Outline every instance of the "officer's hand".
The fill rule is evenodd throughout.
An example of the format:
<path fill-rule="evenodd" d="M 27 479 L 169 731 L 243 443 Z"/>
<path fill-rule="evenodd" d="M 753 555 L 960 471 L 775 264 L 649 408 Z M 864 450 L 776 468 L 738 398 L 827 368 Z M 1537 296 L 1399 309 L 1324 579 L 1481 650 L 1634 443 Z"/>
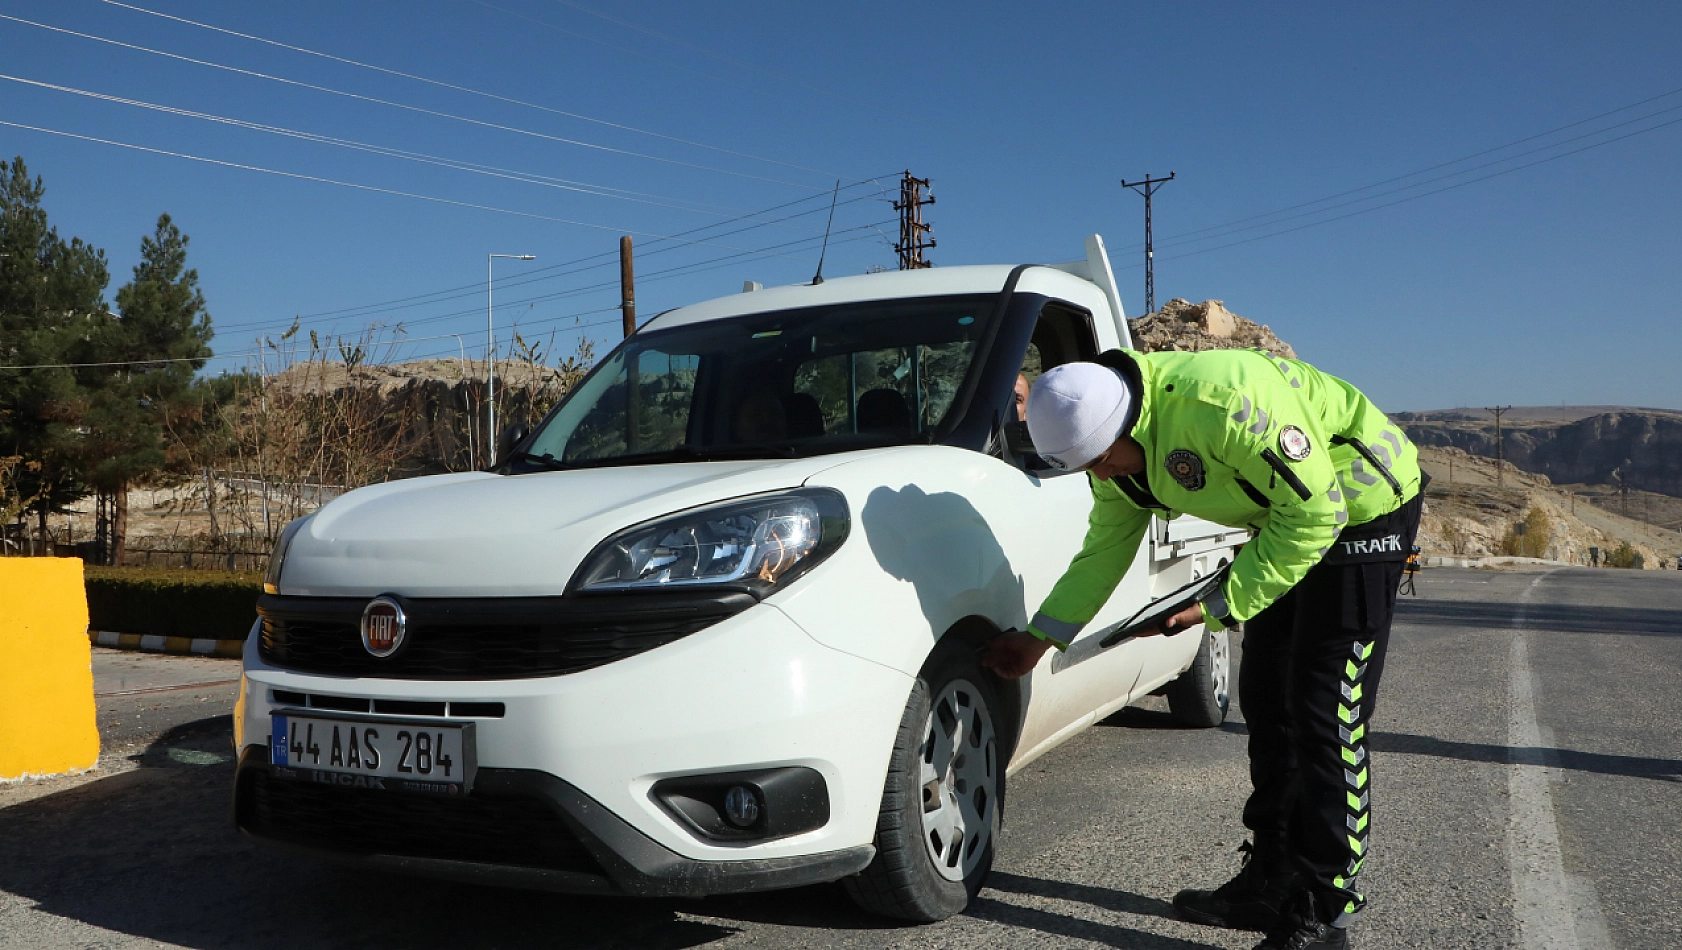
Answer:
<path fill-rule="evenodd" d="M 1195 603 L 1185 609 L 1163 620 L 1155 632 L 1170 636 L 1180 633 L 1203 622 L 1202 607 Z"/>
<path fill-rule="evenodd" d="M 1052 644 L 1024 631 L 1010 630 L 1002 633 L 986 644 L 981 653 L 980 661 L 982 665 L 1002 678 L 1011 679 L 1019 678 L 1032 671 Z"/>

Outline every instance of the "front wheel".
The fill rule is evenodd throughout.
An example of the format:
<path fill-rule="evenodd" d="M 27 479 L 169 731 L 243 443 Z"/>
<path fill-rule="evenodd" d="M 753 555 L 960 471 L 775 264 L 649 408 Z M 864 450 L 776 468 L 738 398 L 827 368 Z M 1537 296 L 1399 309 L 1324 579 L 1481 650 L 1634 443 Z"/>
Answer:
<path fill-rule="evenodd" d="M 864 871 L 843 880 L 850 897 L 864 909 L 882 915 L 921 922 L 939 921 L 962 911 L 980 888 L 991 866 L 1005 784 L 996 728 L 1000 706 L 991 684 L 968 651 L 942 650 L 931 660 L 915 683 L 901 721 L 889 767 L 875 838 L 877 855 Z"/>
<path fill-rule="evenodd" d="M 1178 722 L 1191 727 L 1210 728 L 1223 724 L 1230 702 L 1230 639 L 1228 630 L 1212 631 L 1205 629 L 1201 634 L 1203 641 L 1190 668 L 1167 687 L 1166 692 L 1170 713 Z"/>

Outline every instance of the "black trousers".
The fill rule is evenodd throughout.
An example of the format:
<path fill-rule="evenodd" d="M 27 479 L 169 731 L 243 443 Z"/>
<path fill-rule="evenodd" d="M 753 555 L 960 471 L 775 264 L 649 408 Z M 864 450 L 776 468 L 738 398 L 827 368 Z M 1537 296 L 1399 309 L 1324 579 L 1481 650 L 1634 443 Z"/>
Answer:
<path fill-rule="evenodd" d="M 1248 725 L 1252 793 L 1244 809 L 1244 822 L 1258 837 L 1284 841 L 1288 854 L 1329 922 L 1343 922 L 1365 904 L 1355 881 L 1370 851 L 1372 776 L 1366 738 L 1382 675 L 1399 582 L 1418 524 L 1420 500 L 1416 498 L 1393 514 L 1346 530 L 1321 562 L 1284 596 L 1245 623 L 1239 683 L 1241 708 Z"/>

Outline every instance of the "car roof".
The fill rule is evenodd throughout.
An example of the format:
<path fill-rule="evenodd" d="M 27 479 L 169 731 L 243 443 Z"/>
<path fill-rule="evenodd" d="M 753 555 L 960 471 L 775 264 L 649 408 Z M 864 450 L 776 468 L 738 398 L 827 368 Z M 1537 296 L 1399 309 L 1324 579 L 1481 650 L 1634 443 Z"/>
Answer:
<path fill-rule="evenodd" d="M 668 311 L 652 319 L 643 329 L 658 330 L 747 314 L 834 304 L 923 296 L 938 296 L 1000 292 L 1015 268 L 1010 265 L 974 265 L 895 271 L 829 279 L 820 284 L 798 284 L 764 289 L 725 296 Z M 1091 283 L 1050 267 L 1034 267 L 1025 272 L 1019 287 L 1052 294 L 1061 288 L 1065 294 L 1092 293 Z"/>

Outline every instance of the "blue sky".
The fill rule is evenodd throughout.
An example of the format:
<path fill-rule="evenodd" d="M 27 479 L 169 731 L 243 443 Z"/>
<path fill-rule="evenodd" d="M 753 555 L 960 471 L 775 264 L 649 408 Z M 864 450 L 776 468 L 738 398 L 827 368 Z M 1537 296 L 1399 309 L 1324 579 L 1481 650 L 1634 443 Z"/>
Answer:
<path fill-rule="evenodd" d="M 1502 404 L 1624 404 L 1681 408 L 1682 122 L 1682 35 L 1682 6 L 1658 3 L 953 4 L 496 0 L 217 3 L 206 0 L 137 0 L 141 8 L 489 94 L 425 83 L 92 0 L 0 1 L 2 15 L 292 81 L 288 84 L 0 19 L 1 121 L 353 185 L 270 174 L 0 125 L 0 155 L 21 155 L 46 182 L 54 224 L 108 250 L 115 295 L 160 211 L 187 231 L 217 330 L 215 368 L 241 365 L 259 335 L 276 335 L 297 315 L 319 332 L 356 334 L 373 321 L 408 333 L 398 356 L 453 356 L 461 333 L 470 353 L 483 351 L 485 254 L 532 253 L 535 263 L 497 261 L 497 322 L 568 352 L 581 334 L 609 345 L 617 336 L 615 249 L 619 233 L 636 233 L 641 314 L 736 291 L 745 278 L 773 284 L 811 279 L 831 185 L 843 183 L 826 275 L 893 265 L 892 175 L 905 168 L 934 181 L 936 265 L 1064 260 L 1080 256 L 1085 234 L 1106 235 L 1131 315 L 1142 309 L 1142 201 L 1117 180 L 1177 172 L 1156 198 L 1157 297 L 1222 298 L 1233 311 L 1270 325 L 1309 361 L 1358 383 L 1390 410 Z M 44 83 L 234 120 L 244 127 L 17 82 Z M 781 204 L 786 209 L 733 223 L 728 219 Z"/>

